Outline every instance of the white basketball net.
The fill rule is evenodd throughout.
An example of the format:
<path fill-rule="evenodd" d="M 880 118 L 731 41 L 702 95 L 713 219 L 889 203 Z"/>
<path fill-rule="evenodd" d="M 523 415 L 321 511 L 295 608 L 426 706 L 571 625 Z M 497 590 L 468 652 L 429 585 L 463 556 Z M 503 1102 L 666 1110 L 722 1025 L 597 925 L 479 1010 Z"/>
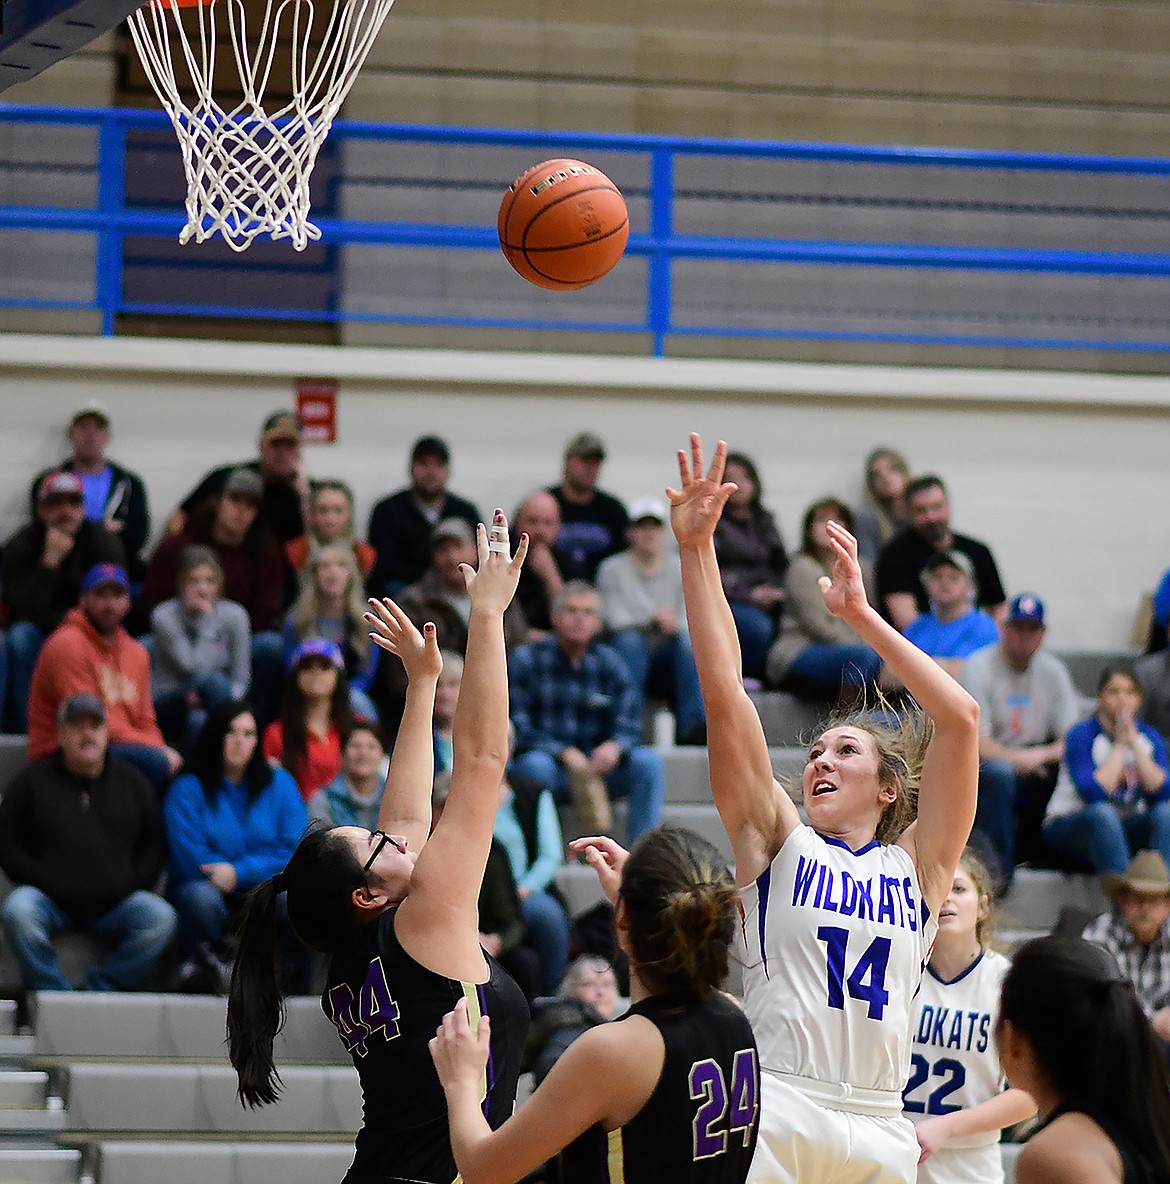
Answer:
<path fill-rule="evenodd" d="M 149 81 L 170 116 L 180 144 L 188 186 L 187 223 L 178 240 L 202 242 L 218 232 L 233 250 L 244 251 L 258 234 L 289 240 L 298 251 L 321 232 L 310 220 L 310 178 L 320 148 L 394 0 L 264 0 L 263 19 L 247 14 L 243 0 L 216 0 L 181 6 L 177 0 L 152 0 L 129 18 L 130 31 Z M 243 98 L 229 111 L 216 102 L 211 89 L 218 70 L 231 69 L 227 51 L 219 44 L 226 24 Z M 292 99 L 270 114 L 264 107 L 264 95 L 278 51 L 290 57 Z M 319 6 L 328 14 L 323 29 L 313 27 Z M 195 92 L 191 106 L 180 92 L 184 87 Z M 215 13 L 222 12 L 218 40 Z M 176 62 L 187 68 L 176 78 Z M 189 13 L 185 30 L 180 14 Z"/>

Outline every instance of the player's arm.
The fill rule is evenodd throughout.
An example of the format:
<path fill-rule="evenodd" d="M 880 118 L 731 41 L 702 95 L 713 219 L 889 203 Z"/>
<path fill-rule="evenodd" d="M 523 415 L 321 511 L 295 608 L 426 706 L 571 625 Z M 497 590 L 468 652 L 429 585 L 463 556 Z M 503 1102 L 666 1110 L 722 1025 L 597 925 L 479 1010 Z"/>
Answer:
<path fill-rule="evenodd" d="M 1022 1089 L 1010 1088 L 976 1105 L 946 1114 L 929 1117 L 915 1124 L 915 1131 L 921 1150 L 919 1164 L 923 1163 L 940 1148 L 954 1139 L 992 1132 L 997 1132 L 1033 1116 L 1037 1109 L 1034 1099 Z"/>
<path fill-rule="evenodd" d="M 951 885 L 955 868 L 974 821 L 978 774 L 978 705 L 971 695 L 932 659 L 897 631 L 868 603 L 858 562 L 856 539 L 839 524 L 829 523 L 828 531 L 835 558 L 832 577 L 823 577 L 821 584 L 827 607 L 870 645 L 907 689 L 933 723 L 934 730 L 924 758 L 918 801 L 918 818 L 899 840 L 916 861 L 925 901 L 936 914 Z"/>
<path fill-rule="evenodd" d="M 667 489 L 671 505 L 671 526 L 679 543 L 687 621 L 707 717 L 708 755 L 713 796 L 733 848 L 738 881 L 745 884 L 762 873 L 792 830 L 801 823 L 795 807 L 773 776 L 766 738 L 756 710 L 743 685 L 740 645 L 732 613 L 723 590 L 713 540 L 715 527 L 734 485 L 722 483 L 727 445 L 719 441 L 710 469 L 705 474 L 700 436 L 692 433 L 690 459 L 681 449 L 678 454 L 681 490 Z"/>
<path fill-rule="evenodd" d="M 453 727 L 452 787 L 442 817 L 414 866 L 410 891 L 396 916 L 396 931 L 406 951 L 427 968 L 450 977 L 479 980 L 484 970 L 479 938 L 477 902 L 487 860 L 508 750 L 508 692 L 503 615 L 514 594 L 527 546 L 527 536 L 522 537 L 514 559 L 509 558 L 507 523 L 501 510 L 496 512 L 490 548 L 483 524 L 476 530 L 479 555 L 478 572 L 465 565 L 462 570 L 472 602 L 463 677 Z"/>
<path fill-rule="evenodd" d="M 379 811 L 378 826 L 384 833 L 400 835 L 407 839 L 409 849 L 417 853 L 421 851 L 429 836 L 431 817 L 430 804 L 434 775 L 433 708 L 437 681 L 443 667 L 433 623 L 426 623 L 422 634 L 401 609 L 390 599 L 370 600 L 371 610 L 363 614 L 371 629 L 370 637 L 375 644 L 402 659 L 408 680 L 404 710 L 394 747 Z"/>
<path fill-rule="evenodd" d="M 611 1130 L 629 1121 L 648 1101 L 661 1074 L 666 1052 L 661 1035 L 651 1022 L 637 1016 L 618 1025 L 601 1025 L 581 1035 L 564 1052 L 532 1097 L 497 1130 L 492 1131 L 482 1111 L 481 1083 L 490 1043 L 490 1022 L 481 1018 L 478 1031 L 471 1031 L 465 1002 L 461 1001 L 447 1017 L 429 1046 L 447 1100 L 452 1149 L 463 1184 L 509 1184 L 526 1176 L 593 1125 Z"/>

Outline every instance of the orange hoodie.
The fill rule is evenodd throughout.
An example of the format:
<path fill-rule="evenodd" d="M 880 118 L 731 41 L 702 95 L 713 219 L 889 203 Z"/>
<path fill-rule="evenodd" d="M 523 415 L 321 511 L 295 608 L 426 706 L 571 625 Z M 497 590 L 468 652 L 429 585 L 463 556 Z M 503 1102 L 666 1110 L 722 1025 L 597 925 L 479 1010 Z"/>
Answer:
<path fill-rule="evenodd" d="M 166 744 L 157 724 L 151 696 L 150 661 L 148 651 L 121 626 L 111 639 L 101 637 L 79 606 L 68 611 L 59 626 L 45 641 L 33 672 L 28 705 L 28 750 L 30 759 L 36 760 L 57 748 L 57 710 L 64 699 L 78 692 L 95 693 L 105 702 L 110 741 L 162 747 Z"/>

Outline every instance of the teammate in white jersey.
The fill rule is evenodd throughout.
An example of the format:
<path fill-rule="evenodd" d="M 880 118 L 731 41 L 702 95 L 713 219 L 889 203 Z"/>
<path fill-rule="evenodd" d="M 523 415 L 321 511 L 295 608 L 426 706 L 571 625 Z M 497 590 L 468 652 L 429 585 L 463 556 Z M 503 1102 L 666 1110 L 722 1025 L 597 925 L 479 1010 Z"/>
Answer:
<path fill-rule="evenodd" d="M 994 1041 L 1001 983 L 1011 963 L 986 945 L 991 922 L 991 877 L 969 848 L 960 860 L 951 889 L 939 912 L 937 936 L 917 999 L 910 1076 L 903 1093 L 903 1108 L 914 1123 L 920 1149 L 917 1184 L 1003 1184 L 1004 1174 L 998 1139 L 1002 1128 L 1024 1120 L 1037 1110 L 1032 1097 L 1018 1088 L 1006 1089 Z"/>
<path fill-rule="evenodd" d="M 723 592 L 712 536 L 733 484 L 722 482 L 727 447 L 720 441 L 709 471 L 704 470 L 701 441 L 692 434 L 690 455 L 678 452 L 682 488 L 670 491 L 672 527 L 680 546 L 687 616 L 708 719 L 708 749 L 713 795 L 733 848 L 743 916 L 745 1006 L 756 1033 L 762 1070 L 760 1135 L 749 1181 L 911 1184 L 920 1152 L 911 1124 L 901 1112 L 901 1090 L 909 1071 L 912 1004 L 935 928 L 974 818 L 978 762 L 978 707 L 957 682 L 883 620 L 866 600 L 854 537 L 835 523 L 827 528 L 836 559 L 832 576 L 821 580 L 826 605 L 880 655 L 924 711 L 898 729 L 884 728 L 861 715 L 829 728 L 811 746 L 801 785 L 808 826 L 787 793 L 774 779 L 761 722 L 743 686 L 739 645 L 731 612 Z M 917 790 L 918 818 L 903 827 Z"/>

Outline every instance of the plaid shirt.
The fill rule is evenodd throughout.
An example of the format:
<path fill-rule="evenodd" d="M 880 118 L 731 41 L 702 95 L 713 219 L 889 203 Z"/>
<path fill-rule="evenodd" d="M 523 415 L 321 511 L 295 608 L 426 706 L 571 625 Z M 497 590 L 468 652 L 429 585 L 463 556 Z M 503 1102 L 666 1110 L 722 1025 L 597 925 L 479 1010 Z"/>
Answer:
<path fill-rule="evenodd" d="M 516 752 L 539 750 L 557 757 L 565 747 L 574 747 L 587 754 L 604 741 L 615 740 L 624 753 L 640 743 L 642 728 L 641 696 L 637 692 L 624 663 L 616 652 L 603 644 L 592 644 L 578 664 L 573 664 L 552 637 L 516 649 L 509 658 L 509 681 L 512 721 L 516 731 Z"/>
<path fill-rule="evenodd" d="M 1141 944 L 1134 936 L 1123 916 L 1114 912 L 1097 917 L 1083 930 L 1082 937 L 1101 946 L 1114 956 L 1122 971 L 1133 983 L 1143 1008 L 1149 1015 L 1170 1005 L 1170 922 L 1164 925 L 1156 938 L 1148 947 Z"/>

